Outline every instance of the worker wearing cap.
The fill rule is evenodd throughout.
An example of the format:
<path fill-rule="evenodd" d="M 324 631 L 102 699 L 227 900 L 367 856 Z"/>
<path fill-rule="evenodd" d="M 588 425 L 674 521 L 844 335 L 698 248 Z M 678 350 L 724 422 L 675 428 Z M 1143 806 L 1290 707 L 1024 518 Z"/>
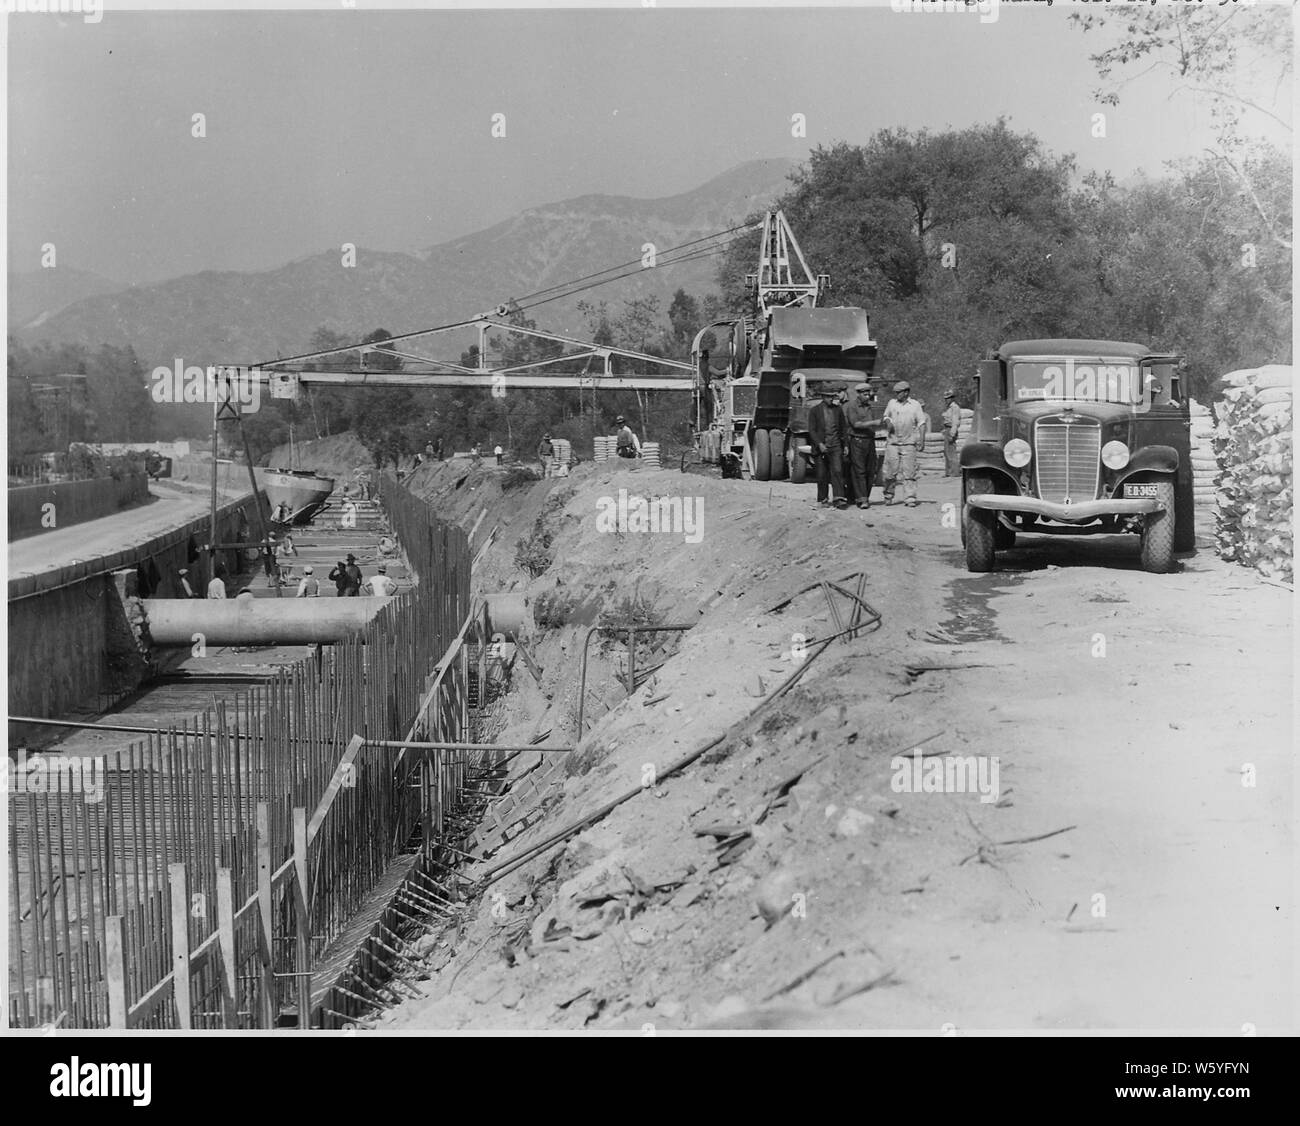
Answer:
<path fill-rule="evenodd" d="M 397 585 L 392 579 L 388 577 L 386 564 L 380 563 L 377 569 L 377 574 L 367 581 L 366 586 L 374 596 L 387 597 L 397 592 Z"/>
<path fill-rule="evenodd" d="M 870 494 L 876 473 L 875 430 L 884 422 L 873 406 L 874 395 L 870 384 L 863 382 L 854 387 L 854 399 L 844 409 L 848 430 L 849 476 L 852 500 L 861 510 L 870 506 Z"/>
<path fill-rule="evenodd" d="M 808 409 L 808 431 L 810 443 L 817 465 L 817 504 L 824 506 L 833 503 L 835 508 L 846 508 L 848 503 L 844 495 L 843 460 L 847 429 L 843 408 L 838 403 L 839 386 L 826 386 L 820 389 L 813 385 L 809 387 L 808 398 L 819 400 Z"/>
<path fill-rule="evenodd" d="M 919 504 L 916 484 L 919 468 L 919 454 L 924 445 L 927 426 L 922 406 L 910 396 L 910 384 L 906 381 L 898 381 L 894 386 L 895 397 L 886 405 L 883 417 L 888 436 L 883 468 L 885 501 L 892 506 L 898 480 L 903 479 L 904 503 L 911 508 Z"/>
<path fill-rule="evenodd" d="M 356 558 L 354 554 L 349 553 L 346 557 L 345 574 L 349 582 L 343 592 L 344 596 L 352 597 L 359 596 L 362 583 L 362 574 L 356 562 Z"/>
<path fill-rule="evenodd" d="M 616 423 L 619 427 L 616 440 L 616 451 L 618 456 L 624 458 L 633 458 L 640 457 L 641 449 L 638 437 L 628 424 L 623 416 L 618 416 Z"/>
<path fill-rule="evenodd" d="M 945 458 L 945 477 L 953 477 L 960 475 L 957 445 L 961 419 L 961 411 L 956 401 L 956 392 L 950 389 L 944 393 L 945 406 L 941 416 Z"/>
<path fill-rule="evenodd" d="M 551 437 L 549 433 L 544 435 L 539 444 L 537 451 L 543 478 L 550 476 L 551 464 L 554 453 Z"/>
<path fill-rule="evenodd" d="M 309 565 L 304 567 L 304 574 L 298 585 L 296 598 L 316 597 L 319 595 L 319 582 L 314 576 L 314 568 Z"/>

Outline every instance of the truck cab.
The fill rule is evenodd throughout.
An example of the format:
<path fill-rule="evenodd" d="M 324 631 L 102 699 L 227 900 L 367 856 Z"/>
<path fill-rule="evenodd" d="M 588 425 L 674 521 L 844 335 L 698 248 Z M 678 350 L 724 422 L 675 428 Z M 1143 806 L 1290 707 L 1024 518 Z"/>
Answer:
<path fill-rule="evenodd" d="M 972 434 L 961 454 L 963 503 L 962 532 L 968 570 L 981 573 L 995 569 L 997 551 L 1013 547 L 1019 532 L 1078 535 L 1129 533 L 1138 535 L 1143 569 L 1158 573 L 1172 569 L 1174 552 L 1191 550 L 1194 544 L 1189 410 L 1180 388 L 1179 357 L 1135 343 L 1101 340 L 1047 339 L 1007 342 L 978 365 Z"/>

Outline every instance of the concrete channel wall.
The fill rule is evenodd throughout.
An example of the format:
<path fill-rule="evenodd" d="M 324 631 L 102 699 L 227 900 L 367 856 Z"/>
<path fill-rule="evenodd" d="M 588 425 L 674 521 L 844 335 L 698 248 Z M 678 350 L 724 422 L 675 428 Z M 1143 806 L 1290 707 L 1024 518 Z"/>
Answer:
<path fill-rule="evenodd" d="M 104 696 L 121 696 L 140 684 L 148 669 L 127 620 L 122 598 L 126 586 L 162 597 L 181 597 L 179 568 L 189 567 L 191 584 L 198 593 L 206 589 L 208 560 L 197 548 L 208 539 L 209 517 L 202 516 L 144 542 L 106 556 L 76 561 L 38 575 L 14 577 L 9 584 L 8 621 L 8 678 L 10 714 L 49 717 L 63 716 L 78 708 L 98 706 Z M 218 533 L 224 542 L 235 540 L 241 517 L 255 523 L 254 497 L 250 494 L 218 509 Z M 41 733 L 28 725 L 9 724 L 10 746 L 19 746 Z M 237 551 L 227 551 L 217 557 L 233 572 L 242 569 Z"/>
<path fill-rule="evenodd" d="M 99 478 L 51 484 L 17 487 L 8 490 L 8 537 L 10 541 L 32 536 L 56 527 L 60 528 L 111 515 L 123 507 L 148 498 L 148 479 L 145 473 L 135 473 L 116 478 Z"/>

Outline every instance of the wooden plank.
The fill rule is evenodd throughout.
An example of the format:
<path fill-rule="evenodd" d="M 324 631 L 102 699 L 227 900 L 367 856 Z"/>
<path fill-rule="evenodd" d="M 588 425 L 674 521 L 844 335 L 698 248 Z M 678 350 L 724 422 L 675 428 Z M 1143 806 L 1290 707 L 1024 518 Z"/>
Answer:
<path fill-rule="evenodd" d="M 182 864 L 168 864 L 171 897 L 172 949 L 174 993 L 179 1028 L 192 1029 L 190 953 L 188 930 L 189 908 L 188 882 L 186 866 Z"/>
<path fill-rule="evenodd" d="M 126 942 L 125 919 L 119 914 L 105 919 L 105 971 L 107 983 L 109 1006 L 109 1025 L 114 1028 L 129 1028 L 126 994 L 126 977 L 125 954 Z"/>
<path fill-rule="evenodd" d="M 306 827 L 308 846 L 314 841 L 334 801 L 344 785 L 344 779 L 350 777 L 355 781 L 356 761 L 365 744 L 360 735 L 354 735 L 340 759 L 328 786 L 321 800 Z"/>
<path fill-rule="evenodd" d="M 311 1028 L 311 916 L 306 807 L 294 807 L 293 812 L 295 895 L 297 943 L 297 964 L 298 1028 Z"/>
<path fill-rule="evenodd" d="M 236 999 L 238 995 L 237 972 L 238 967 L 234 926 L 234 898 L 232 873 L 229 867 L 219 867 L 217 871 L 217 930 L 221 953 L 221 1000 L 223 1016 L 223 1026 L 228 1029 L 238 1027 L 238 1020 Z"/>

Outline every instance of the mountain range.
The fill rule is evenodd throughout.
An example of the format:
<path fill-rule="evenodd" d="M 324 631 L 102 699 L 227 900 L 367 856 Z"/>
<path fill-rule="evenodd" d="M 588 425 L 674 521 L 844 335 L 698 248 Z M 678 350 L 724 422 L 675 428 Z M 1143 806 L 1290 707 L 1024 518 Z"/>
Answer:
<path fill-rule="evenodd" d="M 341 251 L 333 249 L 260 272 L 206 271 L 151 285 L 115 289 L 107 279 L 83 273 L 64 284 L 27 275 L 9 274 L 9 331 L 25 342 L 132 345 L 147 368 L 181 358 L 187 363 L 255 363 L 306 351 L 317 327 L 359 335 L 381 327 L 395 334 L 462 320 L 516 298 L 623 263 L 638 261 L 647 242 L 662 251 L 736 225 L 783 194 L 796 162 L 785 158 L 746 162 L 685 193 L 657 199 L 592 194 L 529 209 L 483 230 L 409 254 L 357 248 L 355 266 L 343 267 Z M 680 287 L 697 296 L 716 291 L 716 255 L 637 271 L 623 280 L 543 305 L 528 313 L 541 327 L 564 333 L 586 333 L 577 301 L 607 301 L 616 315 L 624 299 L 658 294 L 665 312 L 672 293 Z"/>

